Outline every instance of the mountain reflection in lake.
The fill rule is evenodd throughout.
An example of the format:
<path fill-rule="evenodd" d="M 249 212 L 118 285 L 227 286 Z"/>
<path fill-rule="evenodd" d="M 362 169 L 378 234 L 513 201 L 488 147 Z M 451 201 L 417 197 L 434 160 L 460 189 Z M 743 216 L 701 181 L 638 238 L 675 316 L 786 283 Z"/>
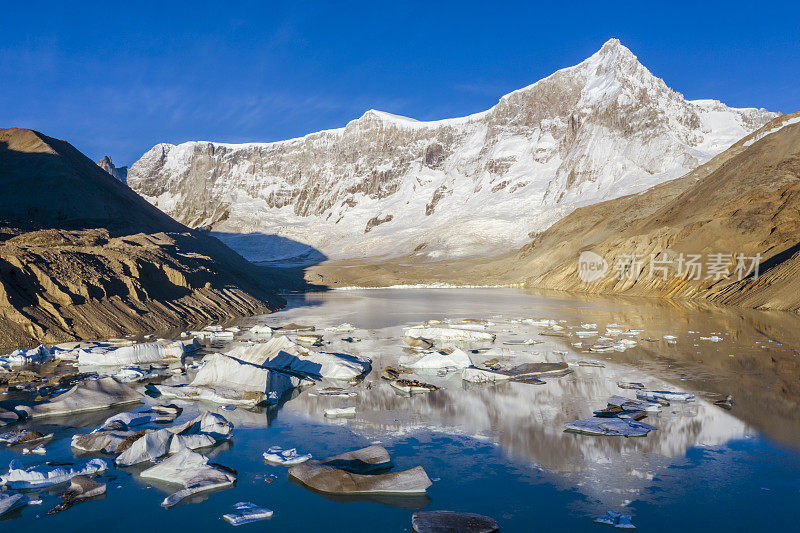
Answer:
<path fill-rule="evenodd" d="M 602 530 L 591 520 L 611 509 L 630 513 L 636 526 L 647 531 L 681 531 L 790 529 L 799 516 L 794 503 L 800 491 L 800 365 L 796 350 L 800 345 L 800 318 L 792 315 L 639 299 L 578 298 L 508 289 L 437 290 L 344 290 L 292 296 L 286 311 L 245 321 L 241 325 L 296 322 L 315 325 L 327 344 L 322 350 L 364 355 L 373 359 L 373 371 L 353 389 L 359 393 L 354 399 L 313 396 L 316 387 L 295 393 L 278 407 L 250 410 L 186 403 L 186 418 L 201 408 L 217 410 L 237 426 L 230 448 L 216 449 L 213 460 L 239 471 L 236 487 L 203 496 L 203 503 L 189 503 L 164 512 L 158 505 L 164 493 L 140 480 L 131 469 L 111 471 L 106 500 L 86 503 L 50 518 L 32 506 L 6 516 L 17 532 L 49 527 L 61 530 L 83 530 L 89 523 L 115 523 L 115 529 L 138 531 L 144 526 L 205 530 L 230 527 L 218 519 L 237 501 L 251 501 L 276 511 L 273 519 L 258 526 L 279 531 L 410 531 L 411 508 L 446 509 L 487 514 L 497 519 L 503 532 L 539 529 Z M 432 319 L 457 321 L 467 318 L 488 319 L 504 364 L 567 361 L 574 372 L 561 377 L 546 377 L 544 386 L 521 383 L 471 384 L 462 381 L 459 373 L 417 372 L 410 377 L 440 386 L 439 391 L 403 397 L 379 377 L 382 369 L 408 354 L 400 341 L 404 327 Z M 379 442 L 389 450 L 399 469 L 422 465 L 435 482 L 424 498 L 400 500 L 389 498 L 326 498 L 287 481 L 286 468 L 264 465 L 260 454 L 272 445 L 294 447 L 320 458 L 372 443 Z M 675 403 L 643 421 L 659 428 L 643 438 L 597 437 L 563 432 L 564 423 L 591 416 L 612 395 L 635 397 L 635 391 L 618 388 L 617 381 L 642 382 L 647 388 L 694 392 L 696 403 Z M 622 352 L 587 353 L 598 336 L 578 337 L 576 331 L 589 328 L 603 335 L 609 326 L 636 330 L 637 346 Z M 48 424 L 58 432 L 48 448 L 48 460 L 74 460 L 68 438 L 79 430 Z M 527 318 L 556 320 L 564 329 L 565 337 L 540 336 L 543 327 L 519 322 Z M 356 406 L 355 419 L 325 419 L 325 408 Z M 96 425 L 109 413 L 70 421 L 71 426 Z M 322 331 L 346 321 L 359 329 L 348 334 Z M 736 405 L 728 411 L 712 403 L 731 394 Z M 468 352 L 476 366 L 496 355 Z M 532 345 L 506 345 L 502 342 L 532 338 L 543 342 Z M 0 449 L 0 461 L 8 461 L 19 453 Z M 596 361 L 606 366 L 578 366 L 577 361 Z M 662 336 L 677 337 L 672 345 Z M 192 377 L 169 378 L 176 383 Z M 715 336 L 721 341 L 700 340 Z"/>

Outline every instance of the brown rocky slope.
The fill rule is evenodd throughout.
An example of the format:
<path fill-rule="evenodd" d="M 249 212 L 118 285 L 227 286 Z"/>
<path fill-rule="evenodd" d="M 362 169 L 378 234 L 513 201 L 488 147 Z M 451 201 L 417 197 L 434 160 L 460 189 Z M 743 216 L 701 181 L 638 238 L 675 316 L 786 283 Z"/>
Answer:
<path fill-rule="evenodd" d="M 13 128 L 0 130 L 0 313 L 0 347 L 10 348 L 78 338 L 93 339 L 128 333 L 155 331 L 275 310 L 283 303 L 264 271 L 252 265 L 217 240 L 199 231 L 192 231 L 156 209 L 67 143 L 31 130 Z"/>

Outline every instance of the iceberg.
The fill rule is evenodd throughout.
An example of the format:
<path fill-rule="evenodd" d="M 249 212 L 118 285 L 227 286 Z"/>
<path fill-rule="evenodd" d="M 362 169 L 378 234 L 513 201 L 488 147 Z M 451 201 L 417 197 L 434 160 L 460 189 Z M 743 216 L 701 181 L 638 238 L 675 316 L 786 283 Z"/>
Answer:
<path fill-rule="evenodd" d="M 45 487 L 64 483 L 79 475 L 90 475 L 106 471 L 108 467 L 106 462 L 101 459 L 93 459 L 80 466 L 65 466 L 43 465 L 33 466 L 25 469 L 17 466 L 13 460 L 8 473 L 0 475 L 0 485 L 5 485 L 12 489 L 31 489 Z"/>
<path fill-rule="evenodd" d="M 235 472 L 227 468 L 209 463 L 207 458 L 188 449 L 184 449 L 151 467 L 143 471 L 140 476 L 145 479 L 153 479 L 182 486 L 182 489 L 166 497 L 160 505 L 165 508 L 170 508 L 185 498 L 197 493 L 232 486 L 236 480 Z"/>
<path fill-rule="evenodd" d="M 16 406 L 17 411 L 25 411 L 29 418 L 60 415 L 87 411 L 100 410 L 120 405 L 140 402 L 142 397 L 140 393 L 110 377 L 93 380 L 88 380 L 75 386 L 68 391 L 55 397 L 50 402 L 29 406 Z"/>
<path fill-rule="evenodd" d="M 78 350 L 78 364 L 85 365 L 109 366 L 116 365 L 123 366 L 159 362 L 165 359 L 180 359 L 185 353 L 185 344 L 180 341 L 175 342 L 136 344 L 130 346 L 82 348 Z"/>
<path fill-rule="evenodd" d="M 37 347 L 29 350 L 19 349 L 7 355 L 0 355 L 0 363 L 4 363 L 12 366 L 32 364 L 40 364 L 49 361 L 53 356 L 50 348 L 44 345 L 40 345 Z"/>
<path fill-rule="evenodd" d="M 452 328 L 448 328 L 424 326 L 409 327 L 405 331 L 405 336 L 427 339 L 443 342 L 493 342 L 495 339 L 495 335 L 489 332 Z"/>
<path fill-rule="evenodd" d="M 451 351 L 436 351 L 428 353 L 420 357 L 401 357 L 399 363 L 407 368 L 420 369 L 460 369 L 472 366 L 472 362 L 467 354 L 462 350 L 457 348 Z"/>
<path fill-rule="evenodd" d="M 432 484 L 423 467 L 419 466 L 403 471 L 380 474 L 364 475 L 348 472 L 343 469 L 317 464 L 304 463 L 293 467 L 289 471 L 289 476 L 310 488 L 320 492 L 332 494 L 415 494 L 424 493 Z"/>
<path fill-rule="evenodd" d="M 346 380 L 358 377 L 370 370 L 371 366 L 370 360 L 347 354 L 322 352 L 311 350 L 291 340 L 285 336 L 275 337 L 264 343 L 246 343 L 238 345 L 226 352 L 228 356 L 256 365 L 271 369 L 286 371 L 317 377 Z"/>
<path fill-rule="evenodd" d="M 102 495 L 106 493 L 106 484 L 97 482 L 90 478 L 82 475 L 71 479 L 69 488 L 58 496 L 64 500 L 48 512 L 48 514 L 54 514 L 65 510 L 80 502 Z"/>

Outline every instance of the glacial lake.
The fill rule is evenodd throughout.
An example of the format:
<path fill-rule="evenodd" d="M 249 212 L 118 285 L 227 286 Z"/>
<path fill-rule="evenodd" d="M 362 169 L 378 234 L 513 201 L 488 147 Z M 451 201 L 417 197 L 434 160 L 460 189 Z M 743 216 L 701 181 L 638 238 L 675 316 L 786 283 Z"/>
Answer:
<path fill-rule="evenodd" d="M 286 310 L 237 322 L 244 328 L 259 323 L 274 326 L 291 322 L 314 325 L 327 343 L 321 350 L 360 354 L 373 359 L 373 371 L 355 387 L 355 398 L 329 398 L 309 395 L 314 389 L 304 389 L 280 406 L 251 410 L 175 401 L 185 409 L 178 421 L 194 417 L 202 409 L 218 412 L 235 424 L 233 439 L 203 454 L 239 473 L 236 485 L 165 510 L 159 504 L 171 490 L 150 484 L 136 475 L 145 467 L 116 468 L 108 455 L 110 470 L 97 478 L 108 486 L 105 498 L 78 504 L 59 514 L 47 516 L 63 486 L 29 494 L 43 501 L 0 518 L 2 530 L 71 532 L 216 531 L 233 527 L 220 518 L 237 502 L 248 501 L 275 511 L 272 519 L 241 526 L 242 531 L 410 531 L 414 509 L 475 512 L 496 518 L 502 531 L 612 531 L 611 526 L 592 522 L 610 509 L 630 514 L 639 531 L 796 531 L 800 513 L 800 316 L 646 299 L 597 298 L 535 293 L 512 289 L 373 289 L 289 295 Z M 406 354 L 402 345 L 403 327 L 429 320 L 462 320 L 466 318 L 487 319 L 497 338 L 493 346 L 510 350 L 505 358 L 513 362 L 564 361 L 574 364 L 571 375 L 548 378 L 543 386 L 523 383 L 475 384 L 462 382 L 460 373 L 417 373 L 411 377 L 440 386 L 439 391 L 403 397 L 379 377 L 382 369 Z M 288 480 L 287 467 L 266 465 L 261 454 L 271 446 L 294 447 L 319 459 L 374 443 L 387 447 L 397 470 L 422 465 L 434 483 L 424 497 L 340 498 L 320 496 Z M 564 432 L 564 423 L 591 416 L 613 395 L 635 397 L 635 391 L 618 388 L 618 381 L 641 382 L 648 388 L 691 392 L 698 398 L 694 403 L 675 403 L 643 420 L 659 429 L 637 438 L 591 436 Z M 54 434 L 45 456 L 22 455 L 20 448 L 0 447 L 2 470 L 14 458 L 29 466 L 47 461 L 72 462 L 92 457 L 71 451 L 70 437 L 90 431 L 120 409 L 31 422 L 23 426 Z M 579 339 L 574 332 L 594 323 L 602 336 L 608 326 L 637 330 L 637 345 L 622 352 L 588 353 L 593 338 Z M 524 323 L 523 319 L 553 319 L 564 328 L 565 337 L 541 336 L 542 327 Z M 325 419 L 325 408 L 356 406 L 355 419 Z M 359 329 L 350 333 L 326 332 L 324 328 L 348 322 Z M 712 403 L 729 395 L 736 401 L 730 411 Z M 502 342 L 532 338 L 543 342 L 532 345 L 506 345 Z M 469 353 L 475 365 L 483 366 L 486 355 Z M 605 366 L 579 366 L 578 361 L 598 362 Z M 192 371 L 171 380 L 191 380 Z M 1 405 L 13 403 L 6 394 Z M 222 343 L 206 350 L 225 349 Z"/>

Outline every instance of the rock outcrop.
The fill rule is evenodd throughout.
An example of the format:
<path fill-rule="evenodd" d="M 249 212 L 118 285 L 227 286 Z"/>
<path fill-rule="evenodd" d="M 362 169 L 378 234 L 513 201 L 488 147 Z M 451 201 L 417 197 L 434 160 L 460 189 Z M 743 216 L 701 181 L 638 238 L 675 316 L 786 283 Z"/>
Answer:
<path fill-rule="evenodd" d="M 29 129 L 0 129 L 0 338 L 0 345 L 14 347 L 75 339 L 90 339 L 143 331 L 156 331 L 196 323 L 270 311 L 283 303 L 269 285 L 268 275 L 204 232 L 190 230 L 162 213 L 65 142 Z"/>

